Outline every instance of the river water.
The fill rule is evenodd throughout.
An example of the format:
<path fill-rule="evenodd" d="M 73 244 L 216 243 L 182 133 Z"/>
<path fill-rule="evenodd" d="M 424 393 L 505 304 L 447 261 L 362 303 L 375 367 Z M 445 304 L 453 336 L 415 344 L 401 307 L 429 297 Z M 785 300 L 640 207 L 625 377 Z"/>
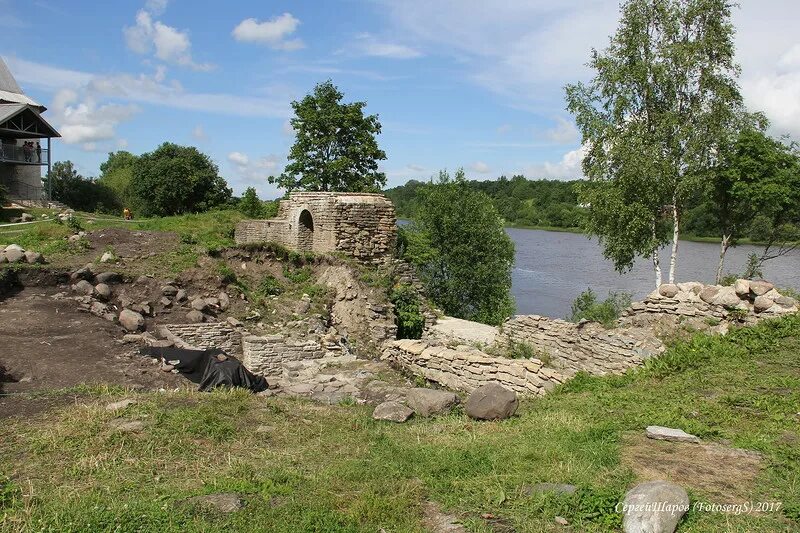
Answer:
<path fill-rule="evenodd" d="M 512 277 L 512 290 L 519 314 L 538 314 L 562 319 L 569 314 L 572 302 L 586 288 L 591 287 L 600 298 L 605 298 L 609 291 L 624 291 L 632 294 L 634 300 L 641 299 L 654 290 L 654 275 L 651 260 L 638 260 L 631 272 L 621 275 L 614 270 L 612 263 L 603 258 L 602 249 L 596 240 L 581 234 L 523 229 L 507 229 L 516 246 L 516 259 Z M 680 241 L 676 277 L 677 281 L 697 281 L 713 283 L 719 252 L 719 244 Z M 767 262 L 763 268 L 764 278 L 781 287 L 800 288 L 800 253 L 796 252 Z M 732 248 L 727 252 L 725 272 L 742 272 L 750 252 L 760 253 L 763 248 L 743 245 Z M 669 264 L 669 251 L 666 247 L 661 253 L 662 269 L 666 280 Z"/>

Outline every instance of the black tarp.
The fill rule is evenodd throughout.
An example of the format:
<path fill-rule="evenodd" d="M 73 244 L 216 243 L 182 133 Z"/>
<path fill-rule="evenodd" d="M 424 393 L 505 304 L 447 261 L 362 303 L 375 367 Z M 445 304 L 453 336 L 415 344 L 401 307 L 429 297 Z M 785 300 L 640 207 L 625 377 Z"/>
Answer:
<path fill-rule="evenodd" d="M 200 391 L 208 391 L 218 387 L 223 387 L 227 388 L 238 387 L 249 389 L 253 392 L 260 392 L 267 389 L 268 385 L 263 377 L 254 375 L 243 366 L 239 360 L 226 354 L 220 349 L 197 350 L 171 347 L 144 347 L 139 350 L 141 354 L 161 359 L 166 364 L 173 365 L 176 370 L 198 385 Z"/>

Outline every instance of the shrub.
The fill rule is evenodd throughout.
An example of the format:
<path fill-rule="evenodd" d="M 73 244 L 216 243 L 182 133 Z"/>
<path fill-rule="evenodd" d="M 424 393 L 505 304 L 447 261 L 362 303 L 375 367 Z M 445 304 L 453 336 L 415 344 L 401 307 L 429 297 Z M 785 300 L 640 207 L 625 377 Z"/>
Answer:
<path fill-rule="evenodd" d="M 414 288 L 409 285 L 397 285 L 390 295 L 390 300 L 395 307 L 395 322 L 397 326 L 397 339 L 417 339 L 421 338 L 424 326 L 425 320 L 420 308 L 420 299 L 418 294 Z"/>
<path fill-rule="evenodd" d="M 283 292 L 283 287 L 279 280 L 272 275 L 268 274 L 261 281 L 258 286 L 257 290 L 261 295 L 266 296 L 277 296 Z"/>
<path fill-rule="evenodd" d="M 283 275 L 291 282 L 296 284 L 300 284 L 305 283 L 311 279 L 312 273 L 311 269 L 307 267 L 295 268 L 290 268 L 289 266 L 285 266 L 283 270 Z"/>
<path fill-rule="evenodd" d="M 260 218 L 263 216 L 264 208 L 262 203 L 257 194 L 256 190 L 252 187 L 248 187 L 239 202 L 238 207 L 241 212 L 246 216 L 252 218 Z"/>
<path fill-rule="evenodd" d="M 602 324 L 607 328 L 612 327 L 615 321 L 619 318 L 621 314 L 631 303 L 631 294 L 620 292 L 610 292 L 606 300 L 598 302 L 596 294 L 591 288 L 587 288 L 587 290 L 581 293 L 572 304 L 571 309 L 571 313 L 568 319 L 573 322 L 578 322 L 583 319 L 598 322 Z"/>

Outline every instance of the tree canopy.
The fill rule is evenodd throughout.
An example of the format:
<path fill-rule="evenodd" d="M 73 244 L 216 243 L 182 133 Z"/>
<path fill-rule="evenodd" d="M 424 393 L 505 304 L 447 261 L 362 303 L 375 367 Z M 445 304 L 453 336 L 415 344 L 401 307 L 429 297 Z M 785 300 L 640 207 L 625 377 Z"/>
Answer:
<path fill-rule="evenodd" d="M 429 297 L 449 315 L 490 324 L 499 324 L 514 312 L 514 304 L 511 295 L 511 270 L 514 260 L 514 245 L 504 229 L 502 220 L 487 195 L 469 187 L 462 169 L 452 179 L 446 171 L 440 172 L 438 182 L 425 185 L 420 191 L 421 199 L 416 219 L 409 229 L 403 231 L 401 241 L 402 255 L 416 266 L 425 285 Z"/>
<path fill-rule="evenodd" d="M 358 192 L 378 190 L 386 184 L 386 176 L 378 170 L 378 162 L 387 158 L 385 152 L 378 147 L 376 136 L 381 133 L 381 126 L 377 115 L 364 115 L 365 102 L 341 103 L 344 96 L 330 80 L 315 86 L 313 93 L 291 104 L 295 115 L 290 122 L 297 137 L 288 155 L 289 162 L 280 177 L 269 176 L 269 182 L 287 190 L 330 191 L 349 191 Z"/>
<path fill-rule="evenodd" d="M 78 173 L 71 161 L 58 161 L 53 164 L 51 169 L 43 179 L 44 190 L 52 190 L 52 199 L 61 202 L 76 210 L 95 212 L 119 213 L 121 209 L 118 199 L 113 190 L 98 181 L 91 178 L 87 178 Z"/>
<path fill-rule="evenodd" d="M 739 70 L 734 61 L 733 28 L 731 21 L 731 3 L 727 0 L 628 0 L 623 4 L 619 28 L 604 51 L 593 50 L 590 65 L 596 74 L 590 83 L 567 85 L 567 107 L 576 117 L 586 152 L 582 169 L 591 182 L 582 191 L 582 201 L 591 204 L 586 228 L 600 237 L 605 253 L 619 270 L 629 270 L 636 256 L 650 256 L 653 261 L 657 286 L 662 281 L 657 251 L 662 244 L 671 240 L 670 282 L 675 278 L 681 218 L 687 197 L 715 164 L 721 148 L 735 135 L 742 111 L 737 79 Z M 671 233 L 662 223 L 665 218 L 671 219 Z"/>
<path fill-rule="evenodd" d="M 133 191 L 142 201 L 144 215 L 164 216 L 203 211 L 226 203 L 231 197 L 232 192 L 223 178 L 218 173 L 218 167 L 209 157 L 193 147 L 185 147 L 170 143 L 164 143 L 154 151 L 140 155 L 133 168 Z"/>

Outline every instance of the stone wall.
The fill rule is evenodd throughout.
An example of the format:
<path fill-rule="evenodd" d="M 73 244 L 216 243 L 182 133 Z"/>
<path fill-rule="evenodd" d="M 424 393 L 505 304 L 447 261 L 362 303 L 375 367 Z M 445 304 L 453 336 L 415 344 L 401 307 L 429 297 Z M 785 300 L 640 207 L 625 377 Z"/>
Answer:
<path fill-rule="evenodd" d="M 271 335 L 269 336 L 245 336 L 242 340 L 243 356 L 242 363 L 249 370 L 257 375 L 272 376 L 282 375 L 283 365 L 288 362 L 309 359 L 318 359 L 324 357 L 329 351 L 317 341 L 297 342 L 289 340 L 280 335 Z"/>
<path fill-rule="evenodd" d="M 242 346 L 240 333 L 225 323 L 216 322 L 214 323 L 188 324 L 170 324 L 162 327 L 163 336 L 171 340 L 175 338 L 190 346 L 203 349 L 214 348 L 219 348 L 232 355 L 237 355 L 241 353 Z"/>
<path fill-rule="evenodd" d="M 566 380 L 567 376 L 556 370 L 545 367 L 539 359 L 511 359 L 492 356 L 469 346 L 460 346 L 450 348 L 440 343 L 414 340 L 399 340 L 390 342 L 384 350 L 382 358 L 397 367 L 451 389 L 469 392 L 482 385 L 490 383 L 497 383 L 523 396 L 540 396 Z"/>
<path fill-rule="evenodd" d="M 593 375 L 620 374 L 629 368 L 641 365 L 644 360 L 662 353 L 665 348 L 662 342 L 649 330 L 641 328 L 619 328 L 606 330 L 599 324 L 592 322 L 574 323 L 536 315 L 523 315 L 513 317 L 503 324 L 498 340 L 498 345 L 507 346 L 513 342 L 523 342 L 529 344 L 535 351 L 545 353 L 549 357 L 551 365 L 570 376 L 579 371 L 585 371 Z"/>
<path fill-rule="evenodd" d="M 382 263 L 390 259 L 393 252 L 397 229 L 394 208 L 390 200 L 381 194 L 359 193 L 298 192 L 281 201 L 276 218 L 269 220 L 247 220 L 238 224 L 235 233 L 236 243 L 277 242 L 293 250 L 326 253 L 337 251 L 366 262 Z"/>

